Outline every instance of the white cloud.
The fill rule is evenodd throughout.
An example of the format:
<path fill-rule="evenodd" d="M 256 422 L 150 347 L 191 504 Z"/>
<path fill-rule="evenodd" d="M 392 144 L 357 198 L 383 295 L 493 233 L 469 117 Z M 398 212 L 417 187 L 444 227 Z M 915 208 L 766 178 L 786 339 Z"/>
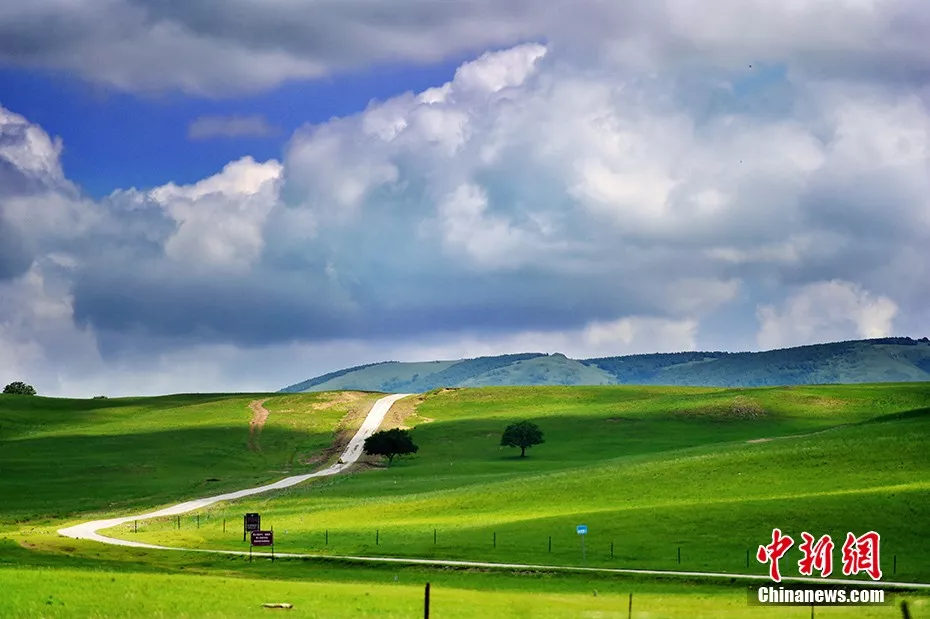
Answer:
<path fill-rule="evenodd" d="M 6 161 L 24 175 L 48 185 L 56 185 L 64 180 L 59 158 L 62 150 L 62 143 L 60 139 L 53 139 L 39 127 L 31 123 L 23 116 L 0 107 L 0 161 Z"/>
<path fill-rule="evenodd" d="M 786 299 L 781 308 L 770 305 L 759 306 L 757 313 L 760 329 L 757 338 L 759 346 L 764 349 L 782 348 L 816 342 L 851 339 L 884 337 L 893 334 L 893 322 L 899 308 L 894 301 L 885 296 L 872 294 L 853 283 L 835 280 L 808 285 Z"/>
<path fill-rule="evenodd" d="M 228 165 L 218 174 L 188 186 L 167 185 L 151 190 L 148 194 L 151 200 L 160 205 L 177 223 L 177 231 L 165 242 L 165 254 L 171 258 L 194 266 L 218 267 L 239 270 L 248 268 L 260 255 L 264 245 L 263 228 L 268 215 L 278 203 L 277 184 L 282 172 L 282 166 L 276 161 L 257 163 L 249 156 Z"/>
<path fill-rule="evenodd" d="M 751 28 L 765 15 L 784 32 L 798 31 L 801 39 L 767 38 L 759 53 L 808 68 L 746 84 L 729 72 L 753 49 L 722 17 L 694 15 L 696 39 L 676 25 L 659 36 L 645 26 L 663 15 L 642 4 L 616 36 L 603 33 L 619 24 L 609 14 L 590 35 L 594 45 L 621 38 L 642 57 L 616 62 L 578 48 L 564 37 L 484 55 L 460 68 L 451 82 L 368 105 L 367 110 L 296 131 L 279 162 L 243 158 L 195 184 L 121 190 L 98 202 L 83 198 L 60 172 L 61 145 L 37 126 L 6 111 L 0 150 L 0 240 L 22 237 L 24 249 L 9 257 L 0 248 L 2 371 L 36 373 L 59 389 L 189 389 L 272 388 L 345 365 L 384 359 L 417 359 L 539 350 L 585 356 L 688 349 L 721 341 L 766 347 L 889 334 L 895 326 L 926 331 L 928 298 L 921 277 L 930 271 L 930 114 L 921 98 L 898 84 L 817 78 L 812 69 L 829 65 L 835 50 L 852 49 L 881 65 L 886 50 L 871 54 L 840 30 L 817 42 L 781 8 L 754 2 L 740 9 Z M 696 62 L 716 58 L 713 72 L 684 72 L 669 58 L 692 51 Z M 798 20 L 828 9 L 796 1 Z M 862 13 L 849 24 L 870 32 L 870 16 Z M 202 88 L 194 66 L 183 83 Z M 575 10 L 587 20 L 595 8 L 582 2 Z M 704 52 L 689 49 L 692 41 L 710 41 Z"/>
<path fill-rule="evenodd" d="M 391 360 L 418 361 L 434 359 L 453 359 L 524 352 L 562 353 L 572 358 L 580 359 L 629 354 L 660 352 L 678 352 L 694 349 L 698 323 L 693 320 L 671 320 L 649 317 L 633 316 L 610 321 L 593 321 L 578 329 L 539 331 L 517 331 L 509 334 L 481 335 L 446 335 L 427 339 L 405 346 L 399 343 L 393 344 Z"/>
<path fill-rule="evenodd" d="M 101 371 L 94 334 L 89 331 L 76 328 L 73 323 L 73 297 L 69 292 L 67 281 L 49 274 L 47 268 L 35 263 L 24 276 L 12 282 L 0 282 L 0 383 L 6 384 L 15 380 L 27 380 L 42 392 L 60 392 L 57 382 L 59 376 L 68 372 L 71 367 L 79 368 L 83 371 Z"/>
<path fill-rule="evenodd" d="M 424 226 L 423 231 L 430 233 L 432 228 L 437 228 L 443 243 L 451 252 L 463 254 L 479 266 L 491 268 L 521 266 L 537 251 L 543 246 L 543 241 L 526 230 L 515 227 L 504 218 L 488 214 L 488 197 L 481 187 L 470 184 L 464 184 L 442 199 L 438 206 L 438 221 L 435 226 Z"/>
<path fill-rule="evenodd" d="M 195 140 L 201 140 L 219 137 L 235 138 L 240 137 L 267 137 L 277 134 L 279 129 L 270 124 L 263 114 L 244 116 L 225 116 L 207 115 L 198 117 L 188 125 L 188 138 Z"/>

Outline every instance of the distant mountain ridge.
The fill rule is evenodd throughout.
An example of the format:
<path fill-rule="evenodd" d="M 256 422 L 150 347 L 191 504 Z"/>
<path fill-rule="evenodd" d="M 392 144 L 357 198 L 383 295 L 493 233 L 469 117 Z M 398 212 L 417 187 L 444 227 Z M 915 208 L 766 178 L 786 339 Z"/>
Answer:
<path fill-rule="evenodd" d="M 362 365 L 325 374 L 284 388 L 281 392 L 352 390 L 391 392 L 423 392 L 443 387 L 566 385 L 600 385 L 619 384 L 740 387 L 841 383 L 917 382 L 930 380 L 930 338 L 891 337 L 819 344 L 759 352 L 689 352 L 644 354 L 576 360 L 559 353 L 524 353 L 466 359 L 423 362 L 402 362 L 392 361 Z"/>

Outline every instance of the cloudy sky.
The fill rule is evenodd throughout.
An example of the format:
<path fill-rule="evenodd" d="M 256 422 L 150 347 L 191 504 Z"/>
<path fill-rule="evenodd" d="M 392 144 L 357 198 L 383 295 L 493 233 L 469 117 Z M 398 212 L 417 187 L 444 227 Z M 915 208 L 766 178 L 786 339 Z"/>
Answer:
<path fill-rule="evenodd" d="M 835 340 L 930 333 L 930 5 L 924 0 L 686 0 L 607 2 L 596 0 L 356 0 L 15 0 L 0 4 L 0 383 L 23 379 L 50 395 L 147 394 L 187 391 L 272 390 L 326 371 L 381 360 L 421 360 L 526 351 L 561 352 L 576 357 L 700 349 L 756 350 Z"/>

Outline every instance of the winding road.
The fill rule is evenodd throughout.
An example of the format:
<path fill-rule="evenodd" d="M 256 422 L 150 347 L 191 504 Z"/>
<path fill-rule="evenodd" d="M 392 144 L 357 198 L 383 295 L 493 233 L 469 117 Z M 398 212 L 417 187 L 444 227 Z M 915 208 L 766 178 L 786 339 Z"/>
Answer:
<path fill-rule="evenodd" d="M 271 556 L 272 553 L 210 549 L 199 549 L 163 546 L 103 536 L 97 531 L 129 522 L 192 512 L 221 501 L 228 501 L 293 486 L 313 478 L 338 474 L 354 464 L 362 454 L 364 440 L 376 431 L 394 403 L 412 394 L 393 394 L 376 400 L 359 430 L 351 440 L 337 463 L 317 472 L 289 477 L 263 486 L 189 501 L 151 512 L 138 515 L 87 522 L 58 530 L 59 534 L 69 538 L 90 540 L 107 544 L 139 548 L 232 555 Z M 275 558 L 318 558 L 335 559 L 355 562 L 450 567 L 604 573 L 613 574 L 701 578 L 737 579 L 747 581 L 772 581 L 766 575 L 689 571 L 607 568 L 508 563 L 388 557 L 340 556 L 316 554 L 275 552 Z M 930 584 L 886 581 L 875 582 L 849 579 L 800 577 L 782 577 L 784 582 L 806 582 L 811 583 L 930 590 Z"/>
<path fill-rule="evenodd" d="M 108 544 L 143 548 L 183 550 L 179 548 L 172 548 L 108 537 L 98 533 L 98 531 L 130 522 L 186 513 L 200 509 L 221 501 L 227 501 L 290 487 L 310 479 L 338 474 L 356 462 L 362 454 L 364 441 L 376 431 L 393 404 L 397 401 L 412 394 L 392 394 L 376 401 L 369 412 L 360 428 L 351 440 L 337 463 L 317 472 L 288 477 L 273 483 L 262 486 L 189 501 L 151 512 L 132 516 L 92 521 L 58 530 L 58 534 L 75 539 L 86 539 Z"/>

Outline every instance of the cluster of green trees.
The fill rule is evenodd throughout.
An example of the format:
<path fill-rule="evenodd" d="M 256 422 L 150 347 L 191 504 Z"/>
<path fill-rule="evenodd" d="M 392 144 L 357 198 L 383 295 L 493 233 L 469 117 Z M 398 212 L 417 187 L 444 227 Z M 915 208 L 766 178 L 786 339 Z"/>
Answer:
<path fill-rule="evenodd" d="M 15 381 L 5 386 L 3 390 L 3 394 L 20 395 L 28 395 L 33 396 L 37 394 L 37 393 L 34 387 L 21 381 Z"/>
<path fill-rule="evenodd" d="M 414 442 L 408 430 L 400 428 L 395 428 L 388 430 L 376 432 L 365 440 L 363 447 L 365 454 L 387 457 L 390 465 L 396 456 L 415 454 L 419 448 Z M 544 435 L 538 425 L 529 421 L 521 421 L 510 424 L 504 431 L 500 442 L 501 446 L 521 448 L 521 457 L 525 457 L 527 448 L 544 443 Z"/>

